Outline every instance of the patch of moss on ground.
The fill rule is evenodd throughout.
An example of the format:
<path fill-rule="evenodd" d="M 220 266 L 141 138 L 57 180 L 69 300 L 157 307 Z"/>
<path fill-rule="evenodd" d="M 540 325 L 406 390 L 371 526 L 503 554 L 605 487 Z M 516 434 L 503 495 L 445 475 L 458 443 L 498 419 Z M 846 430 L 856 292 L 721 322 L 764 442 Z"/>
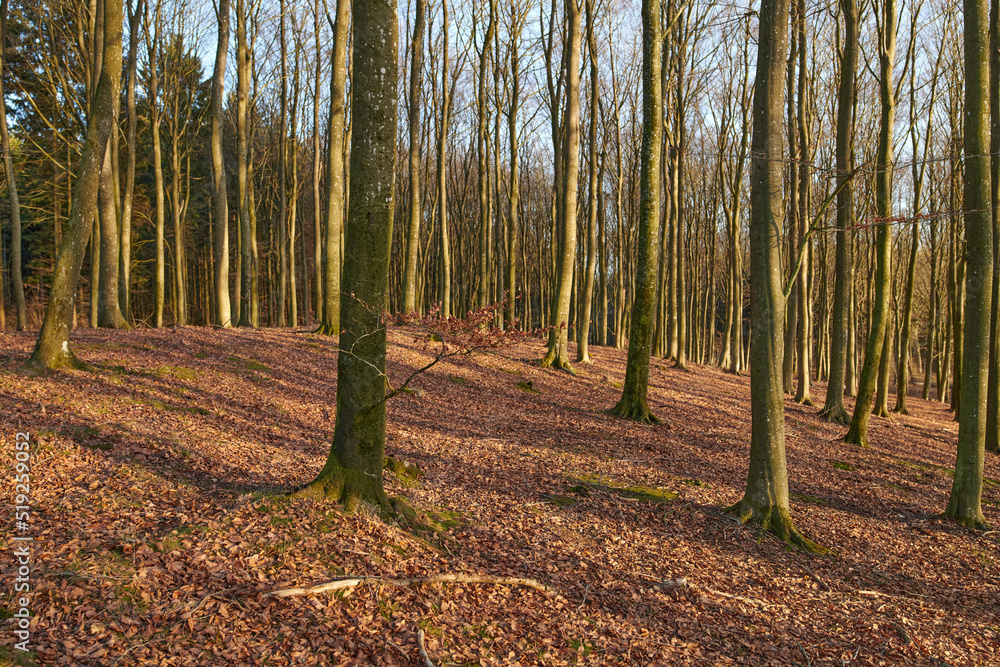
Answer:
<path fill-rule="evenodd" d="M 270 370 L 267 366 L 260 362 L 253 359 L 244 358 L 235 355 L 227 357 L 229 361 L 240 366 L 245 370 L 254 371 L 266 371 Z"/>
<path fill-rule="evenodd" d="M 197 372 L 194 370 L 189 368 L 177 366 L 161 365 L 154 370 L 155 374 L 161 377 L 173 377 L 178 379 L 190 381 L 197 378 Z"/>
<path fill-rule="evenodd" d="M 460 384 L 464 384 L 468 383 L 468 379 L 458 376 L 453 375 L 448 378 L 451 382 Z"/>
<path fill-rule="evenodd" d="M 385 460 L 384 469 L 391 471 L 400 483 L 409 488 L 416 487 L 419 483 L 419 479 L 425 475 L 418 465 L 398 459 L 393 456 L 390 456 Z"/>
<path fill-rule="evenodd" d="M 534 387 L 532 381 L 522 381 L 517 383 L 517 387 L 523 391 L 530 393 L 542 393 L 541 390 Z"/>
<path fill-rule="evenodd" d="M 814 496 L 806 495 L 808 494 L 793 493 L 789 493 L 790 497 L 804 502 L 808 502 L 816 504 L 827 504 L 828 500 Z"/>
<path fill-rule="evenodd" d="M 4 645 L 0 647 L 0 667 L 34 667 L 38 664 L 37 655 L 34 651 L 25 652 L 15 649 L 9 646 Z"/>
<path fill-rule="evenodd" d="M 695 479 L 686 479 L 681 482 L 687 486 L 705 488 L 711 486 L 706 482 Z"/>
<path fill-rule="evenodd" d="M 848 463 L 841 461 L 835 460 L 831 460 L 830 463 L 831 466 L 837 469 L 845 471 L 851 471 L 856 470 L 854 466 Z"/>
<path fill-rule="evenodd" d="M 582 476 L 576 481 L 581 482 L 585 486 L 617 495 L 645 502 L 663 503 L 676 499 L 678 494 L 661 488 L 643 485 L 624 485 L 604 476 L 587 474 Z M 570 487 L 571 491 L 582 485 L 578 484 Z"/>
<path fill-rule="evenodd" d="M 580 502 L 579 498 L 575 498 L 567 496 L 553 496 L 549 498 L 550 502 L 558 507 L 572 507 Z"/>

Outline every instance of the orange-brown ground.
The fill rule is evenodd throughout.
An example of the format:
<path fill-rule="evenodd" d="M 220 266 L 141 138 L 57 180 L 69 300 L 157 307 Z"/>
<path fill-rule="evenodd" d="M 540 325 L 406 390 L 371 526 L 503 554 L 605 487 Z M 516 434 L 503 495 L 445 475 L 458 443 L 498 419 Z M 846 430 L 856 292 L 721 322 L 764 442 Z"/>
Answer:
<path fill-rule="evenodd" d="M 222 331 L 182 329 L 74 332 L 75 349 L 97 372 L 61 372 L 41 378 L 22 370 L 35 333 L 0 335 L 0 429 L 11 488 L 15 430 L 30 430 L 37 445 L 32 464 L 33 601 L 32 645 L 42 663 L 90 665 L 420 664 L 415 633 L 424 628 L 428 653 L 435 664 L 1000 665 L 1000 533 L 974 533 L 937 517 L 949 497 L 957 428 L 943 405 L 911 398 L 912 416 L 873 419 L 869 451 L 842 444 L 843 428 L 818 420 L 815 409 L 786 404 L 792 517 L 807 536 L 836 552 L 830 556 L 809 556 L 735 522 L 719 509 L 738 500 L 745 480 L 749 429 L 748 379 L 701 366 L 684 373 L 654 360 L 649 397 L 664 426 L 639 426 L 602 414 L 618 400 L 625 352 L 592 347 L 595 363 L 572 376 L 532 366 L 542 350 L 536 340 L 499 353 L 449 359 L 416 380 L 423 392 L 390 400 L 387 453 L 418 464 L 426 475 L 414 486 L 387 473 L 387 489 L 437 518 L 441 532 L 407 531 L 364 514 L 344 515 L 333 502 L 288 501 L 279 492 L 310 481 L 325 460 L 334 423 L 336 340 L 298 331 Z M 405 577 L 436 573 L 472 573 L 536 578 L 558 593 L 493 585 L 362 586 L 349 595 L 276 599 L 262 595 L 277 588 L 315 584 L 348 574 Z M 411 330 L 390 331 L 389 377 L 397 382 L 430 356 Z M 986 519 L 1000 525 L 1000 460 L 987 456 Z M 12 559 L 4 558 L 0 606 L 14 611 Z M 14 517 L 9 502 L 3 553 L 13 549 Z M 693 584 L 685 589 L 658 585 L 681 577 Z M 656 498 L 659 488 L 679 495 Z"/>

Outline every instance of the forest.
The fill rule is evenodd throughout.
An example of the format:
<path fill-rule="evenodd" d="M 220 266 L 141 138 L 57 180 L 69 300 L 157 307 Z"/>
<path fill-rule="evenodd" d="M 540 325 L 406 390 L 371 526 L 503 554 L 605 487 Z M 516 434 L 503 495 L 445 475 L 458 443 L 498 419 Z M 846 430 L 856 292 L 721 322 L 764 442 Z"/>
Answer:
<path fill-rule="evenodd" d="M 0 665 L 512 665 L 517 664 L 1000 665 L 1000 292 L 1000 0 L 760 0 L 746 5 L 695 0 L 161 0 L 0 0 L 0 421 L 10 473 L 0 618 L 11 640 L 0 647 Z"/>

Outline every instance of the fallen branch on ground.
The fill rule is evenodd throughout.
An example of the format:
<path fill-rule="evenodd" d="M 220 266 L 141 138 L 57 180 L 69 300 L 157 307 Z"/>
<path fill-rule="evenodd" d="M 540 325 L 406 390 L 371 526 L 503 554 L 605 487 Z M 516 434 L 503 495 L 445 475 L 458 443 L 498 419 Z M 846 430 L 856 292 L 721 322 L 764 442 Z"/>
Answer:
<path fill-rule="evenodd" d="M 435 667 L 434 663 L 430 660 L 424 644 L 424 633 L 423 629 L 419 629 L 417 635 L 417 640 L 419 653 L 424 662 L 427 667 Z"/>
<path fill-rule="evenodd" d="M 403 587 L 408 587 L 421 584 L 440 583 L 470 583 L 516 586 L 526 586 L 544 592 L 553 593 L 553 589 L 533 579 L 510 577 L 496 577 L 485 575 L 444 574 L 405 579 L 395 579 L 383 577 L 363 577 L 347 578 L 324 583 L 307 588 L 292 588 L 282 589 L 270 592 L 264 595 L 271 597 L 292 597 L 330 592 L 338 590 L 352 589 L 366 582 L 371 582 Z"/>

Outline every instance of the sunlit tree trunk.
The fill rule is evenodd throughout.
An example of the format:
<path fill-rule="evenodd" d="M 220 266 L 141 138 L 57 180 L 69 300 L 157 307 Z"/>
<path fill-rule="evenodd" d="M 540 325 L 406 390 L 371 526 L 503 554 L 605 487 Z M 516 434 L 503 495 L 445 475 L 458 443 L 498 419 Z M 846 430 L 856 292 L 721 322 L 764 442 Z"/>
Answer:
<path fill-rule="evenodd" d="M 895 106 L 893 84 L 893 64 L 895 55 L 897 11 L 896 0 L 876 0 L 876 16 L 879 27 L 878 38 L 879 45 L 881 118 L 876 161 L 876 209 L 878 224 L 876 255 L 875 301 L 871 316 L 869 335 L 853 418 L 845 441 L 851 444 L 868 446 L 868 425 L 874 400 L 881 355 L 891 353 L 883 349 L 889 314 L 889 293 L 891 289 L 891 264 L 892 164 L 892 140 Z"/>
<path fill-rule="evenodd" d="M 963 205 L 967 239 L 966 305 L 959 430 L 954 479 L 946 515 L 969 527 L 985 526 L 981 505 L 984 464 L 987 386 L 992 299 L 993 259 L 993 231 L 989 145 L 990 112 L 989 93 L 989 27 L 986 0 L 964 0 L 965 109 L 963 126 L 965 169 Z"/>
<path fill-rule="evenodd" d="M 647 399 L 649 367 L 656 302 L 657 264 L 660 252 L 660 193 L 663 122 L 663 98 L 661 77 L 662 57 L 661 49 L 660 0 L 642 0 L 643 57 L 642 62 L 642 141 L 640 175 L 640 214 L 636 282 L 625 379 L 622 397 L 616 406 L 609 411 L 613 414 L 647 423 L 655 423 L 660 421 L 650 410 Z"/>
<path fill-rule="evenodd" d="M 106 27 L 102 40 L 103 65 L 90 109 L 86 134 L 74 186 L 73 203 L 64 230 L 44 320 L 29 364 L 37 367 L 52 368 L 81 366 L 69 347 L 69 332 L 72 319 L 74 297 L 97 204 L 101 167 L 111 134 L 115 127 L 115 106 L 119 91 L 122 66 L 122 37 L 123 13 L 122 0 L 104 0 L 103 16 Z"/>
<path fill-rule="evenodd" d="M 746 490 L 743 499 L 731 508 L 741 522 L 757 524 L 784 539 L 811 549 L 815 547 L 797 531 L 790 518 L 784 431 L 784 401 L 782 378 L 784 297 L 782 288 L 781 237 L 783 170 L 777 157 L 782 155 L 782 98 L 785 85 L 783 75 L 788 49 L 789 0 L 762 0 L 754 97 L 751 175 L 750 265 L 751 279 L 751 448 Z"/>
<path fill-rule="evenodd" d="M 341 292 L 341 238 L 343 226 L 345 197 L 345 171 L 344 167 L 346 78 L 347 72 L 346 60 L 350 23 L 350 0 L 337 0 L 335 17 L 326 16 L 333 33 L 330 84 L 330 108 L 328 124 L 326 234 L 324 249 L 324 302 L 321 332 L 328 335 L 340 334 Z"/>
<path fill-rule="evenodd" d="M 339 340 L 336 426 L 329 458 L 315 481 L 302 492 L 334 498 L 350 507 L 362 501 L 387 509 L 389 504 L 383 488 L 382 466 L 385 441 L 386 407 L 384 400 L 386 388 L 385 366 L 386 332 L 382 314 L 388 304 L 388 269 L 394 201 L 397 107 L 397 9 L 395 0 L 355 0 L 353 21 L 356 36 L 352 87 L 354 123 L 357 139 L 351 150 L 351 188 L 345 252 L 344 291 L 351 296 L 342 302 L 343 331 Z"/>
<path fill-rule="evenodd" d="M 213 197 L 215 269 L 214 274 L 215 284 L 216 314 L 215 325 L 222 327 L 232 327 L 229 287 L 229 261 L 228 208 L 225 166 L 222 151 L 222 127 L 225 101 L 224 96 L 224 81 L 229 40 L 230 24 L 230 0 L 219 0 L 217 11 L 218 25 L 217 52 L 212 80 L 211 115 L 211 147 L 213 182 Z"/>
<path fill-rule="evenodd" d="M 563 183 L 559 210 L 558 231 L 561 242 L 556 269 L 556 286 L 552 297 L 551 318 L 552 329 L 549 336 L 548 350 L 541 364 L 571 371 L 569 362 L 568 335 L 572 289 L 577 245 L 577 203 L 580 155 L 579 157 L 581 24 L 580 8 L 576 0 L 565 0 L 566 26 L 565 46 L 566 52 L 566 106 L 564 122 L 564 141 L 561 179 Z"/>
<path fill-rule="evenodd" d="M 420 174 L 421 158 L 420 154 L 421 144 L 420 134 L 421 114 L 420 106 L 423 62 L 423 48 L 425 21 L 425 0 L 416 0 L 414 24 L 412 35 L 410 53 L 409 108 L 409 220 L 406 230 L 407 240 L 404 246 L 406 250 L 403 283 L 403 313 L 411 313 L 417 311 L 417 275 L 418 253 L 420 244 L 421 200 Z"/>
<path fill-rule="evenodd" d="M 599 90 L 597 42 L 594 33 L 594 0 L 586 0 L 587 22 L 587 35 L 590 60 L 590 105 L 588 198 L 589 202 L 587 225 L 587 250 L 585 274 L 584 278 L 582 315 L 579 319 L 576 333 L 578 346 L 577 362 L 590 363 L 589 346 L 590 324 L 594 289 L 597 254 L 597 222 L 598 157 L 599 153 L 597 143 L 598 139 L 597 124 L 599 116 Z"/>

